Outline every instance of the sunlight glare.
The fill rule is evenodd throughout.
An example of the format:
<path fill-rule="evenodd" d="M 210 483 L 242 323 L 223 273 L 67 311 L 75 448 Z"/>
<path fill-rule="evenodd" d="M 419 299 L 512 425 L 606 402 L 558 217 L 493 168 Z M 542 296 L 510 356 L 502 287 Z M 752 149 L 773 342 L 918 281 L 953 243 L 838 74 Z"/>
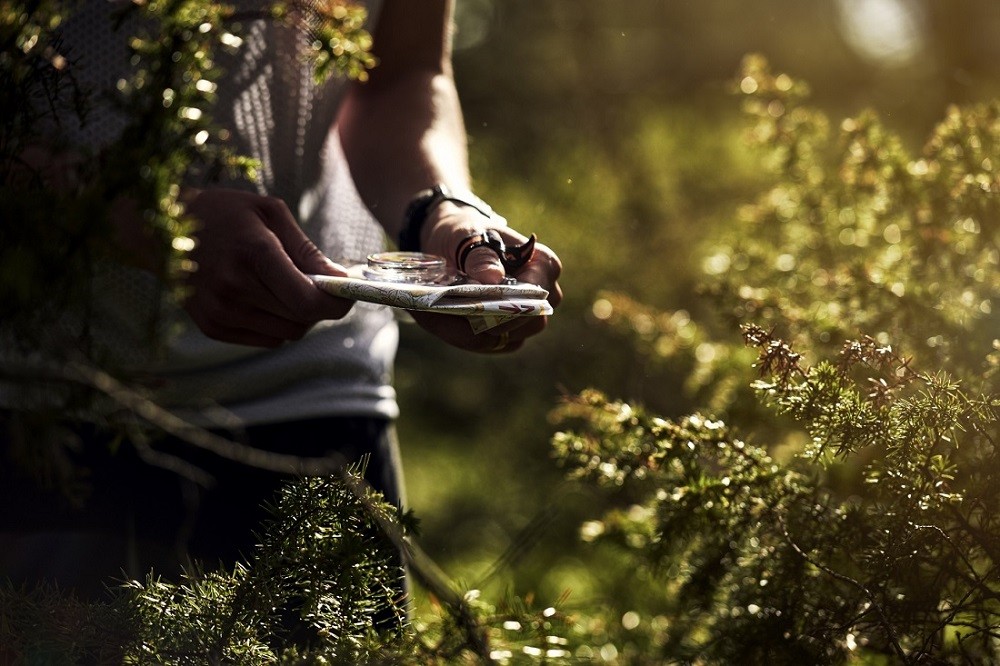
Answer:
<path fill-rule="evenodd" d="M 837 0 L 841 31 L 845 39 L 858 55 L 870 61 L 892 67 L 904 66 L 912 62 L 924 46 L 924 37 L 923 13 L 918 4 L 901 0 Z"/>

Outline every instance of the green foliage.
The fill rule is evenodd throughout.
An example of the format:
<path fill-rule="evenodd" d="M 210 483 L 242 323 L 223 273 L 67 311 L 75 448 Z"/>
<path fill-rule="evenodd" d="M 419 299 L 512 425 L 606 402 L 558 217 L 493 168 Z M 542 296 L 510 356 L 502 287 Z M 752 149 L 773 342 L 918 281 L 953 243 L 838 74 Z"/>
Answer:
<path fill-rule="evenodd" d="M 82 603 L 54 589 L 17 590 L 0 585 L 0 654 L 5 663 L 52 664 L 120 663 L 195 664 L 433 664 L 478 663 L 487 658 L 503 663 L 533 663 L 540 657 L 555 665 L 569 659 L 567 618 L 553 607 L 538 609 L 512 596 L 495 606 L 480 598 L 478 591 L 467 591 L 460 608 L 443 603 L 417 626 L 409 625 L 400 554 L 390 534 L 401 535 L 406 520 L 352 474 L 343 479 L 310 477 L 285 485 L 261 531 L 259 544 L 248 561 L 231 569 L 190 570 L 183 582 L 170 582 L 152 575 L 145 581 L 128 581 L 116 588 L 109 603 Z"/>
<path fill-rule="evenodd" d="M 367 69 L 375 65 L 363 8 L 336 0 L 318 5 L 285 4 L 255 13 L 236 13 L 231 6 L 199 0 L 145 0 L 124 5 L 117 19 L 132 54 L 130 74 L 119 82 L 116 90 L 85 90 L 75 82 L 75 64 L 53 32 L 73 12 L 73 3 L 55 0 L 26 3 L 7 0 L 0 7 L 0 103 L 3 123 L 0 138 L 0 206 L 5 211 L 0 236 L 0 315 L 21 342 L 37 348 L 41 343 L 34 331 L 52 329 L 69 311 L 85 322 L 94 296 L 88 289 L 95 271 L 107 260 L 131 262 L 136 251 L 120 232 L 123 211 L 134 210 L 141 228 L 131 231 L 136 238 L 146 238 L 159 276 L 171 289 L 173 298 L 184 298 L 180 278 L 195 267 L 186 255 L 194 247 L 192 222 L 184 216 L 180 184 L 193 171 L 235 170 L 253 178 L 253 162 L 227 149 L 227 133 L 211 122 L 216 82 L 222 74 L 214 59 L 219 50 L 236 51 L 243 43 L 238 33 L 243 21 L 261 18 L 303 22 L 316 38 L 312 44 L 316 78 L 341 75 L 364 80 Z M 88 147 L 70 145 L 61 128 L 86 119 L 95 95 L 112 97 L 129 120 L 119 140 L 94 154 Z M 52 342 L 44 352 L 59 357 L 89 352 L 71 337 Z"/>
<path fill-rule="evenodd" d="M 180 278 L 194 267 L 186 256 L 193 246 L 191 221 L 184 216 L 181 181 L 192 172 L 238 171 L 253 178 L 253 162 L 226 149 L 227 133 L 212 123 L 218 52 L 239 50 L 241 25 L 260 18 L 296 24 L 313 36 L 313 66 L 317 81 L 336 74 L 363 81 L 374 62 L 364 9 L 349 2 L 283 3 L 249 13 L 203 0 L 143 0 L 123 6 L 117 20 L 132 53 L 130 74 L 113 90 L 85 90 L 75 83 L 75 67 L 52 32 L 74 10 L 71 3 L 43 0 L 0 4 L 0 98 L 4 123 L 0 134 L 0 202 L 5 213 L 0 231 L 0 310 L 5 338 L 56 362 L 53 368 L 4 362 L 2 378 L 49 394 L 61 381 L 106 394 L 127 409 L 169 430 L 173 422 L 139 393 L 119 383 L 88 346 L 86 331 L 92 303 L 91 277 L 107 262 L 129 261 L 134 250 L 119 234 L 120 206 L 134 209 L 160 267 L 156 272 L 174 298 L 184 297 Z M 414 572 L 441 600 L 436 612 L 415 629 L 407 624 L 405 600 L 398 598 L 400 556 L 414 557 L 389 509 L 358 491 L 358 484 L 316 478 L 286 487 L 252 560 L 231 570 L 192 568 L 183 583 L 152 577 L 117 588 L 110 604 L 84 604 L 54 589 L 20 590 L 0 588 L 0 661 L 18 663 L 450 663 L 562 661 L 569 656 L 563 632 L 566 619 L 549 606 L 539 610 L 511 595 L 493 606 L 473 591 L 457 595 L 446 581 L 427 575 L 430 565 L 411 562 Z M 39 476 L 58 484 L 74 477 L 62 450 L 71 440 L 61 426 L 75 416 L 68 411 L 50 410 L 9 419 L 19 428 L 16 451 Z M 85 119 L 95 95 L 111 96 L 128 121 L 121 139 L 97 152 L 71 144 L 59 128 Z"/>
<path fill-rule="evenodd" d="M 405 610 L 398 586 L 402 576 L 397 553 L 370 512 L 379 511 L 385 521 L 391 519 L 393 509 L 370 497 L 356 498 L 351 487 L 338 480 L 313 478 L 285 486 L 263 531 L 257 554 L 246 566 L 237 565 L 232 571 L 193 572 L 185 584 L 174 584 L 152 578 L 144 584 L 129 582 L 138 639 L 128 658 L 141 663 L 239 663 L 243 664 L 296 663 L 368 663 L 396 653 L 402 644 Z"/>
<path fill-rule="evenodd" d="M 333 479 L 312 478 L 285 485 L 262 532 L 260 545 L 248 563 L 230 570 L 190 571 L 184 583 L 171 583 L 152 576 L 146 582 L 130 581 L 117 590 L 115 600 L 108 604 L 83 604 L 45 587 L 32 591 L 0 590 L 0 644 L 26 663 L 144 663 L 177 664 L 368 663 L 398 659 L 408 645 L 404 637 L 405 605 L 399 585 L 402 575 L 397 551 L 381 530 L 372 512 L 395 525 L 394 510 L 374 495 L 357 497 L 352 485 Z"/>
<path fill-rule="evenodd" d="M 658 593 L 625 601 L 646 605 L 614 608 L 610 618 L 634 616 L 634 621 L 604 623 L 628 663 L 695 660 L 713 663 L 832 663 L 883 658 L 902 663 L 989 663 L 998 658 L 992 636 L 1000 626 L 997 584 L 1000 497 L 997 470 L 994 320 L 997 200 L 1000 133 L 997 104 L 950 110 L 917 159 L 870 112 L 844 121 L 834 139 L 826 115 L 804 106 L 807 90 L 786 75 L 772 76 L 761 58 L 749 58 L 738 84 L 753 124 L 750 134 L 777 180 L 756 202 L 741 209 L 738 226 L 721 240 L 704 262 L 706 293 L 723 317 L 694 324 L 686 313 L 663 312 L 617 293 L 602 294 L 593 310 L 651 361 L 691 368 L 689 386 L 716 414 L 664 419 L 596 392 L 585 392 L 558 410 L 567 429 L 554 437 L 555 452 L 571 477 L 611 492 L 615 508 L 582 528 L 584 539 L 613 546 L 652 580 Z M 760 409 L 747 401 L 768 406 L 770 418 L 740 421 Z M 745 346 L 724 336 L 735 323 L 741 325 Z M 747 347 L 756 353 L 756 382 L 748 370 Z M 768 444 L 749 445 L 732 424 Z"/>
<path fill-rule="evenodd" d="M 883 341 L 891 339 L 924 362 L 938 364 L 962 375 L 977 374 L 993 338 L 992 300 L 1000 287 L 997 278 L 998 165 L 1000 129 L 1000 104 L 995 102 L 965 109 L 950 108 L 946 119 L 938 125 L 919 156 L 910 156 L 901 143 L 870 111 L 841 123 L 839 136 L 831 139 L 822 113 L 799 104 L 798 87 L 786 76 L 771 77 L 756 58 L 749 61 L 741 85 L 745 93 L 747 112 L 757 121 L 751 135 L 766 151 L 781 180 L 757 201 L 740 212 L 740 231 L 709 260 L 709 270 L 718 275 L 711 288 L 737 320 L 780 321 L 794 341 L 805 328 L 815 343 L 834 344 L 865 332 Z"/>
<path fill-rule="evenodd" d="M 82 98 L 63 95 L 60 87 L 70 83 L 59 73 L 66 69 L 67 61 L 59 51 L 53 32 L 64 20 L 70 8 L 64 3 L 37 3 L 29 9 L 25 4 L 5 0 L 0 5 L 0 62 L 3 66 L 0 93 L 3 102 L 0 111 L 3 122 L 0 126 L 0 144 L 7 148 L 10 144 L 37 139 L 37 124 L 40 117 L 53 111 L 52 105 L 62 102 L 69 102 L 67 109 L 81 116 L 85 111 Z M 35 103 L 40 100 L 46 102 L 40 107 Z"/>
<path fill-rule="evenodd" d="M 552 31 L 559 39 L 533 40 L 514 29 L 512 44 L 484 52 L 556 54 L 498 72 L 535 77 L 574 108 L 574 123 L 564 123 L 566 106 L 524 103 L 523 89 L 504 85 L 528 139 L 519 144 L 489 115 L 518 168 L 483 179 L 512 220 L 535 221 L 563 256 L 577 296 L 571 293 L 537 352 L 490 370 L 490 382 L 477 382 L 468 361 L 428 361 L 454 370 L 436 405 L 423 411 L 456 447 L 477 452 L 490 437 L 500 455 L 453 474 L 483 495 L 475 479 L 510 474 L 514 491 L 495 488 L 504 514 L 495 524 L 477 515 L 436 518 L 457 547 L 514 527 L 531 500 L 550 501 L 547 488 L 528 493 L 539 455 L 512 456 L 512 432 L 537 432 L 544 381 L 524 390 L 527 370 L 574 386 L 585 373 L 615 387 L 627 386 L 673 408 L 694 402 L 701 412 L 666 419 L 589 392 L 558 410 L 568 421 L 555 446 L 575 482 L 605 494 L 612 510 L 583 524 L 582 537 L 607 557 L 588 580 L 624 581 L 615 594 L 583 599 L 574 638 L 565 642 L 565 615 L 511 598 L 493 606 L 475 592 L 438 603 L 407 634 L 376 647 L 367 625 L 335 635 L 322 630 L 351 625 L 328 604 L 307 562 L 276 551 L 232 572 L 196 573 L 182 586 L 155 580 L 129 588 L 132 616 L 114 606 L 88 610 L 110 640 L 141 616 L 149 652 L 185 645 L 290 661 L 357 655 L 409 663 L 582 660 L 818 663 L 850 661 L 992 662 L 996 612 L 995 374 L 999 357 L 995 349 L 997 105 L 952 109 L 917 156 L 870 112 L 837 124 L 808 106 L 805 87 L 752 59 L 738 81 L 767 173 L 748 176 L 725 123 L 622 103 L 623 78 L 646 84 L 648 73 L 702 60 L 678 45 L 677 57 L 626 60 L 626 50 L 605 48 L 621 34 L 580 4 L 566 11 L 533 2 L 507 14 L 536 24 L 540 6 L 564 23 L 588 16 L 581 58 L 565 58 L 569 30 Z M 136 42 L 144 76 L 123 87 L 132 107 L 158 117 L 126 157 L 84 155 L 65 195 L 53 191 L 32 163 L 12 171 L 25 146 L 4 138 L 3 223 L 0 233 L 0 313 L 34 321 L 80 299 L 89 269 L 104 253 L 108 194 L 136 196 L 167 255 L 164 275 L 183 271 L 187 235 L 172 176 L 190 166 L 253 168 L 216 150 L 222 137 L 211 123 L 212 52 L 237 45 L 238 28 L 203 3 L 149 2 L 128 11 L 176 13 L 172 25 L 206 48 L 172 51 L 155 30 Z M 46 32 L 65 11 L 58 3 L 5 3 L 3 9 L 3 115 L 16 137 L 41 137 L 29 99 L 53 99 L 75 114 L 81 96 Z M 342 35 L 317 28 L 320 61 L 362 78 L 371 62 L 350 6 L 331 1 L 319 13 L 341 19 Z M 60 620 L 51 607 L 78 608 L 42 591 L 6 617 L 47 617 L 79 641 L 54 661 L 91 660 L 102 633 Z M 308 647 L 288 647 L 283 627 L 263 609 L 272 593 L 304 614 Z M 726 229 L 716 222 L 735 192 L 763 174 L 777 181 Z M 146 164 L 151 170 L 132 192 L 96 182 L 103 159 L 134 175 Z M 697 258 L 695 239 L 709 232 L 717 243 L 702 261 L 707 308 L 686 290 Z M 176 53 L 205 84 L 190 91 L 156 58 Z M 628 29 L 640 29 L 684 8 L 641 2 Z M 566 146 L 583 124 L 601 138 L 590 145 Z M 472 89 L 472 102 L 496 114 L 496 100 Z M 13 221 L 84 220 L 83 228 Z M 348 592 L 356 618 L 374 611 Z M 687 309 L 670 312 L 645 304 L 676 301 Z M 177 619 L 170 634 L 160 634 L 163 612 Z M 441 495 L 444 465 L 428 474 Z M 274 20 L 292 20 L 295 12 L 276 6 Z M 558 537 L 563 524 L 553 521 L 538 527 Z M 500 414 L 483 414 L 479 406 L 502 403 Z M 540 136 L 558 149 L 536 151 Z M 481 76 L 479 87 L 496 87 L 495 78 Z M 590 301 L 598 285 L 628 292 L 603 292 Z M 48 272 L 57 260 L 68 278 Z M 551 132 L 552 116 L 568 129 Z M 560 540 L 559 557 L 574 557 Z"/>
<path fill-rule="evenodd" d="M 153 575 L 144 582 L 130 581 L 116 589 L 113 602 L 84 604 L 46 587 L 30 590 L 0 589 L 0 644 L 25 663 L 146 663 L 175 664 L 370 663 L 375 656 L 385 660 L 402 650 L 405 608 L 398 585 L 402 575 L 397 552 L 370 514 L 377 510 L 385 520 L 393 520 L 393 509 L 374 496 L 357 497 L 349 485 L 338 480 L 310 478 L 286 485 L 272 510 L 272 518 L 262 527 L 261 542 L 250 561 L 231 570 L 190 571 L 184 583 L 167 582 Z"/>
<path fill-rule="evenodd" d="M 314 38 L 314 73 L 317 81 L 322 81 L 335 74 L 343 75 L 353 80 L 366 81 L 368 77 L 368 70 L 376 66 L 377 61 L 370 52 L 372 45 L 371 35 L 364 28 L 367 17 L 365 9 L 344 0 L 327 0 L 316 4 L 292 3 L 292 11 L 303 11 Z M 274 10 L 277 15 L 287 18 L 288 6 L 278 5 Z"/>
<path fill-rule="evenodd" d="M 539 608 L 529 600 L 508 594 L 493 604 L 479 590 L 471 589 L 463 596 L 483 642 L 478 650 L 469 641 L 468 630 L 460 616 L 433 599 L 432 613 L 422 615 L 413 625 L 420 644 L 420 650 L 402 663 L 441 664 L 468 664 L 493 663 L 509 665 L 542 663 L 549 664 L 575 664 L 573 657 L 577 642 L 572 636 L 575 619 L 553 606 Z"/>
<path fill-rule="evenodd" d="M 905 371 L 898 392 L 872 391 L 871 377 L 852 377 L 858 370 L 881 371 L 898 378 L 904 364 L 884 348 L 865 342 L 847 343 L 839 361 L 802 369 L 794 352 L 759 329 L 749 329 L 747 338 L 761 348 L 761 364 L 774 370 L 757 387 L 779 410 L 791 412 L 814 444 L 784 463 L 735 437 L 723 423 L 698 415 L 668 421 L 591 391 L 562 407 L 562 418 L 576 427 L 555 437 L 555 452 L 574 478 L 612 489 L 630 504 L 584 527 L 584 537 L 614 542 L 632 553 L 637 564 L 652 571 L 662 587 L 659 607 L 642 610 L 659 614 L 666 629 L 646 637 L 644 651 L 631 656 L 639 663 L 655 663 L 658 658 L 706 659 L 711 662 L 838 663 L 859 646 L 913 663 L 926 658 L 957 662 L 995 658 L 989 634 L 1000 622 L 995 587 L 998 488 L 995 477 L 998 453 L 988 435 L 997 420 L 998 399 L 966 396 L 942 378 Z M 824 454 L 828 446 L 869 461 L 847 493 L 823 474 L 832 459 Z"/>
<path fill-rule="evenodd" d="M 777 327 L 778 333 L 816 353 L 835 353 L 842 340 L 869 334 L 884 344 L 890 339 L 924 362 L 947 365 L 949 371 L 962 377 L 979 375 L 993 344 L 993 299 L 998 289 L 995 267 L 1000 257 L 995 247 L 998 206 L 997 137 L 1000 132 L 1000 105 L 993 103 L 965 109 L 951 108 L 918 157 L 910 156 L 899 141 L 870 111 L 841 123 L 840 135 L 831 139 L 828 120 L 821 111 L 804 106 L 805 88 L 786 75 L 771 76 L 758 59 L 750 59 L 740 83 L 747 113 L 754 123 L 749 135 L 778 179 L 757 201 L 740 209 L 737 228 L 727 232 L 703 261 L 703 291 L 728 318 L 721 332 L 750 320 Z M 669 319 L 639 312 L 644 307 L 622 294 L 604 294 L 599 310 L 606 322 L 629 335 L 648 359 L 659 363 L 677 357 L 676 351 L 703 359 L 699 373 L 710 372 L 704 365 L 726 365 L 726 349 L 705 347 L 720 329 L 716 322 L 702 322 L 677 331 Z"/>

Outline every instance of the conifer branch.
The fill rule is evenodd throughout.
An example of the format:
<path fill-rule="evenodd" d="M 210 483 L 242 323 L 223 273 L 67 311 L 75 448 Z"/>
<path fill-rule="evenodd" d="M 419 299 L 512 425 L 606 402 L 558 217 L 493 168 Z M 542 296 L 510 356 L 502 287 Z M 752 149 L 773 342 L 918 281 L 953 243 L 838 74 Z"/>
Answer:
<path fill-rule="evenodd" d="M 789 532 L 783 516 L 778 513 L 778 522 L 781 532 L 789 546 L 805 561 L 831 577 L 856 588 L 862 592 L 878 616 L 880 624 L 896 655 L 905 663 L 912 663 L 900 644 L 899 638 L 894 625 L 890 620 L 875 594 L 865 585 L 861 582 L 834 570 L 813 558 L 798 545 Z"/>

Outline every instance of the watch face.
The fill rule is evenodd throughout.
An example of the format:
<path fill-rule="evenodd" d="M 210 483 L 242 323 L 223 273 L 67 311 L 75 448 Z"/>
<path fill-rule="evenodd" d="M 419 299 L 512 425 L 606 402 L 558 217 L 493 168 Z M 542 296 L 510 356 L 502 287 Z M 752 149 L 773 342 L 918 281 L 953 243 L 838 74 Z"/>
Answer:
<path fill-rule="evenodd" d="M 390 282 L 423 283 L 433 283 L 439 281 L 446 273 L 446 264 L 444 258 L 434 255 L 416 252 L 384 252 L 368 256 L 364 274 L 367 279 Z"/>

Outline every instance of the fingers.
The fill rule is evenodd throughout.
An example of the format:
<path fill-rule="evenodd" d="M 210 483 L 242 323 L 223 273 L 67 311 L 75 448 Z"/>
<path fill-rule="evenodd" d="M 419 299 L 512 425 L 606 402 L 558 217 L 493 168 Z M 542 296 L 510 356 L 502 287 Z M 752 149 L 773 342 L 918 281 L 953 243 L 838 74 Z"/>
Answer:
<path fill-rule="evenodd" d="M 204 190 L 191 201 L 187 211 L 199 220 L 198 245 L 191 256 L 199 266 L 189 279 L 194 294 L 183 305 L 193 320 L 207 336 L 227 342 L 269 347 L 300 338 L 318 321 L 343 318 L 352 307 L 353 301 L 332 296 L 316 286 L 308 274 L 345 275 L 346 271 L 328 259 L 306 236 L 282 201 L 235 190 Z"/>
<path fill-rule="evenodd" d="M 534 316 L 532 317 L 522 317 L 506 323 L 480 335 L 485 337 L 482 348 L 475 350 L 487 353 L 509 353 L 519 350 L 529 338 L 540 333 L 547 327 L 548 317 L 544 316 Z M 486 346 L 486 341 L 491 342 L 490 346 Z"/>
<path fill-rule="evenodd" d="M 534 317 L 522 317 L 478 335 L 472 351 L 490 354 L 503 354 L 515 352 L 522 348 L 528 339 L 542 332 L 547 325 L 548 318 L 544 316 L 536 316 Z"/>
<path fill-rule="evenodd" d="M 485 219 L 477 210 L 468 207 L 442 206 L 437 209 L 430 225 L 424 228 L 428 236 L 424 239 L 426 251 L 443 256 L 473 280 L 485 284 L 501 284 L 507 274 L 499 254 L 527 242 L 528 238 L 512 229 Z M 513 352 L 521 348 L 527 339 L 541 332 L 546 327 L 547 318 L 543 316 L 518 318 L 488 331 L 475 335 L 464 318 L 447 315 L 413 312 L 413 317 L 421 327 L 451 345 L 470 351 L 493 354 Z M 562 301 L 562 291 L 558 283 L 562 270 L 561 262 L 549 247 L 535 243 L 531 258 L 511 276 L 520 281 L 539 285 L 549 292 L 548 300 L 554 308 Z M 504 243 L 491 244 L 491 237 L 494 233 L 499 235 Z"/>
<path fill-rule="evenodd" d="M 557 307 L 562 299 L 562 290 L 557 282 L 562 272 L 562 266 L 561 262 L 552 250 L 547 246 L 539 243 L 535 247 L 532 257 L 522 269 L 516 274 L 516 278 L 520 281 L 538 285 L 549 291 L 548 300 L 553 307 Z"/>
<path fill-rule="evenodd" d="M 279 318 L 262 311 L 255 311 L 244 316 L 233 316 L 230 311 L 226 319 L 217 319 L 205 315 L 193 314 L 192 316 L 201 331 L 211 338 L 229 343 L 273 348 L 291 340 L 301 339 L 311 326 Z"/>
<path fill-rule="evenodd" d="M 261 219 L 277 240 L 281 251 L 267 251 L 273 249 L 265 247 L 256 257 L 255 272 L 277 301 L 293 314 L 291 318 L 306 321 L 343 318 L 351 308 L 354 302 L 345 299 L 334 297 L 316 287 L 308 274 L 346 275 L 346 270 L 326 257 L 302 230 L 283 201 L 279 199 L 267 197 L 258 201 L 258 208 Z"/>
<path fill-rule="evenodd" d="M 225 295 L 202 291 L 193 296 L 187 307 L 190 316 L 202 331 L 211 338 L 226 342 L 272 347 L 286 341 L 302 339 L 315 323 L 294 314 L 288 315 L 280 313 L 281 303 L 267 303 L 266 307 L 245 304 Z"/>
<path fill-rule="evenodd" d="M 547 326 L 547 317 L 543 316 L 518 318 L 483 333 L 474 334 L 465 318 L 452 315 L 415 311 L 411 313 L 415 321 L 428 332 L 451 345 L 469 351 L 488 354 L 510 353 L 518 350 L 524 345 L 527 339 L 541 332 Z"/>
<path fill-rule="evenodd" d="M 508 273 L 506 259 L 501 259 L 500 253 L 512 253 L 518 246 L 531 253 L 528 261 L 511 275 L 520 281 L 535 284 L 543 287 L 550 292 L 549 301 L 555 307 L 562 301 L 562 291 L 557 282 L 562 270 L 561 262 L 549 247 L 535 242 L 533 235 L 530 242 L 525 244 L 525 239 L 514 231 L 504 228 L 475 233 L 466 236 L 459 242 L 458 269 L 474 280 L 484 284 L 500 284 Z M 490 234 L 496 237 L 502 232 L 503 242 L 497 247 L 491 246 L 480 240 Z M 461 249 L 473 241 L 479 246 L 468 252 Z"/>
<path fill-rule="evenodd" d="M 522 347 L 525 341 L 524 339 L 514 340 L 510 340 L 510 334 L 505 331 L 494 336 L 492 335 L 488 337 L 494 344 L 490 347 L 480 351 L 484 353 L 501 354 L 514 352 Z"/>
<path fill-rule="evenodd" d="M 277 248 L 265 248 L 252 261 L 254 274 L 273 301 L 266 299 L 257 302 L 262 307 L 270 307 L 275 313 L 299 321 L 314 322 L 330 319 L 339 319 L 346 315 L 353 305 L 353 301 L 333 296 L 319 289 L 312 280 L 296 266 L 289 255 Z M 334 263 L 330 262 L 330 266 L 323 269 L 322 274 L 335 275 L 346 275 L 346 270 L 336 270 Z"/>
<path fill-rule="evenodd" d="M 329 260 L 303 231 L 283 200 L 272 197 L 260 197 L 257 206 L 261 218 L 278 240 L 292 264 L 303 274 L 319 274 L 344 275 L 344 268 Z"/>

